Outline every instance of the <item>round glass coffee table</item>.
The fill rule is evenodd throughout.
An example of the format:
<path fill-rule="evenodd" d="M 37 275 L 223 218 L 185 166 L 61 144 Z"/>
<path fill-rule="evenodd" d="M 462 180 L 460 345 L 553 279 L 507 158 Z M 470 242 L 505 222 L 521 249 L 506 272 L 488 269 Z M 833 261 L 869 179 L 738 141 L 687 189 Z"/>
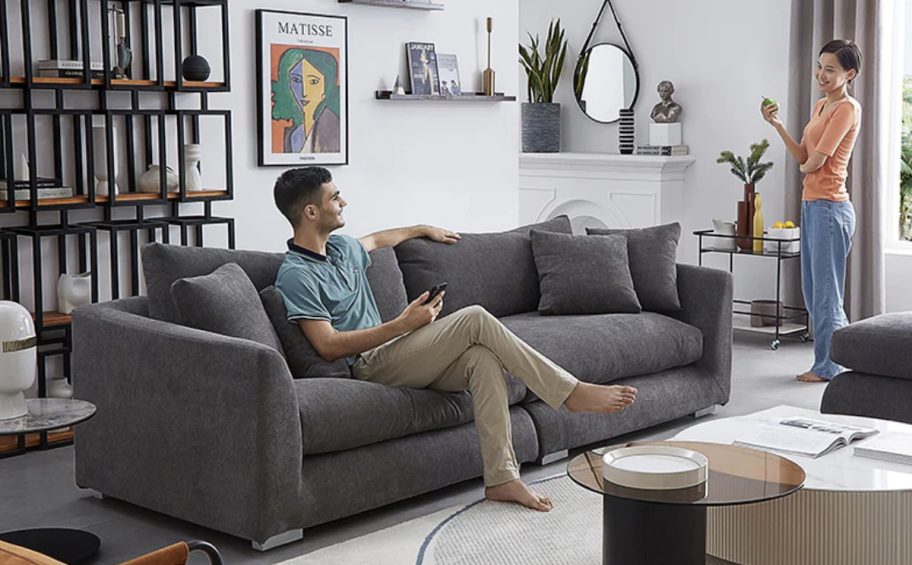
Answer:
<path fill-rule="evenodd" d="M 0 533 L 0 540 L 36 551 L 68 564 L 74 564 L 86 561 L 96 553 L 100 546 L 100 538 L 91 532 L 65 528 L 37 528 Z M 93 404 L 82 400 L 43 398 L 41 399 L 27 399 L 28 414 L 18 418 L 0 420 L 0 435 L 16 435 L 46 431 L 78 424 L 94 416 L 97 408 Z"/>
<path fill-rule="evenodd" d="M 767 501 L 786 496 L 800 490 L 805 480 L 805 474 L 801 467 L 784 457 L 750 449 L 710 443 L 667 441 L 663 442 L 636 442 L 584 453 L 572 459 L 568 465 L 568 475 L 579 485 L 604 495 L 603 526 L 603 563 L 607 565 L 649 565 L 659 563 L 673 563 L 681 565 L 704 565 L 706 561 L 706 543 L 707 507 L 742 505 Z M 605 481 L 602 471 L 602 454 L 613 448 L 638 445 L 658 445 L 679 447 L 700 453 L 708 459 L 708 480 L 700 486 L 673 490 L 650 490 L 629 488 Z"/>

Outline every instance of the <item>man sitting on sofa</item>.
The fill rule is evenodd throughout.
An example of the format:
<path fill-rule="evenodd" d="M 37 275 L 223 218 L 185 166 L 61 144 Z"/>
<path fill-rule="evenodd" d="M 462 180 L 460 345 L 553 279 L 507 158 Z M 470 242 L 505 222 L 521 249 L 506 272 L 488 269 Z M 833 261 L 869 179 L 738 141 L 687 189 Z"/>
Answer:
<path fill-rule="evenodd" d="M 333 183 L 330 171 L 318 166 L 288 170 L 277 180 L 274 190 L 275 205 L 294 227 L 294 238 L 288 242 L 289 250 L 277 274 L 276 288 L 282 293 L 290 321 L 296 322 L 320 356 L 329 361 L 345 358 L 356 378 L 387 385 L 450 391 L 470 390 L 484 468 L 485 497 L 492 500 L 512 501 L 543 512 L 552 508 L 551 500 L 532 491 L 521 480 L 512 445 L 507 389 L 503 373 L 505 368 L 552 408 L 564 407 L 577 412 L 616 412 L 635 402 L 635 387 L 599 385 L 581 382 L 516 337 L 493 316 L 479 306 L 467 307 L 435 322 L 441 310 L 445 291 L 428 301 L 428 291 L 419 296 L 396 318 L 382 324 L 366 275 L 370 251 L 421 236 L 446 244 L 458 244 L 459 234 L 427 225 L 376 232 L 358 239 L 331 233 L 345 225 L 342 213 L 347 204 Z"/>

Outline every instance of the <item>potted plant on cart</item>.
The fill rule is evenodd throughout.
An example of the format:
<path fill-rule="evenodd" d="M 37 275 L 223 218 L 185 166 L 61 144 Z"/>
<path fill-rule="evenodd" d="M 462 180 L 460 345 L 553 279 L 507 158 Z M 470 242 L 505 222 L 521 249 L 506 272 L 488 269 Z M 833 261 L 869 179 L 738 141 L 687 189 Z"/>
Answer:
<path fill-rule="evenodd" d="M 770 145 L 767 139 L 762 139 L 759 143 L 751 144 L 749 156 L 745 159 L 740 156 L 736 156 L 730 151 L 722 151 L 716 162 L 729 165 L 731 173 L 741 180 L 743 184 L 743 199 L 738 202 L 736 232 L 739 237 L 737 241 L 739 248 L 746 250 L 752 250 L 752 242 L 750 238 L 755 208 L 754 204 L 756 195 L 755 186 L 773 166 L 773 162 L 759 162 Z"/>

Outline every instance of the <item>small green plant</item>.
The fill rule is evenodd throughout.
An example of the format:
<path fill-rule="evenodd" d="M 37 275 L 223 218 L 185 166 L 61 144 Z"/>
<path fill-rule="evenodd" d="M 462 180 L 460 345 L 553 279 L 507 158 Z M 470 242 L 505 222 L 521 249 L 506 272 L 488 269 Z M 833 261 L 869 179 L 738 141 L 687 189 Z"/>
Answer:
<path fill-rule="evenodd" d="M 550 23 L 543 56 L 539 51 L 539 37 L 529 33 L 530 45 L 526 47 L 520 44 L 519 49 L 520 61 L 528 77 L 528 99 L 530 103 L 549 103 L 553 102 L 554 93 L 558 85 L 567 50 L 567 43 L 559 20 Z"/>
<path fill-rule="evenodd" d="M 912 240 L 912 133 L 906 130 L 902 138 L 900 168 L 900 216 L 899 220 L 900 236 L 903 240 Z"/>
<path fill-rule="evenodd" d="M 746 160 L 740 156 L 736 156 L 730 151 L 722 151 L 716 162 L 720 164 L 727 164 L 731 166 L 731 172 L 745 184 L 754 184 L 761 180 L 765 175 L 773 166 L 773 162 L 769 162 L 761 163 L 760 160 L 768 149 L 769 143 L 767 139 L 762 139 L 761 142 L 750 145 L 750 154 Z"/>

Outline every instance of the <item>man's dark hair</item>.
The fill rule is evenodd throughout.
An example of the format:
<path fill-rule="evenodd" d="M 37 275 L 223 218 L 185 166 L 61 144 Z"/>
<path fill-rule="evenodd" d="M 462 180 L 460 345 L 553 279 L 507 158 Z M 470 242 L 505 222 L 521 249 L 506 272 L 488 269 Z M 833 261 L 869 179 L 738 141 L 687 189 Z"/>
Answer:
<path fill-rule="evenodd" d="M 831 53 L 835 54 L 840 64 L 846 71 L 855 69 L 856 73 L 856 77 L 861 72 L 862 56 L 860 49 L 854 42 L 840 39 L 834 39 L 825 44 L 821 49 L 818 56 L 824 53 Z"/>
<path fill-rule="evenodd" d="M 287 218 L 294 228 L 297 228 L 304 207 L 309 204 L 320 205 L 321 191 L 321 186 L 332 181 L 332 176 L 329 170 L 322 167 L 311 166 L 292 169 L 286 171 L 277 179 L 274 189 L 274 199 L 277 207 L 283 215 Z"/>

